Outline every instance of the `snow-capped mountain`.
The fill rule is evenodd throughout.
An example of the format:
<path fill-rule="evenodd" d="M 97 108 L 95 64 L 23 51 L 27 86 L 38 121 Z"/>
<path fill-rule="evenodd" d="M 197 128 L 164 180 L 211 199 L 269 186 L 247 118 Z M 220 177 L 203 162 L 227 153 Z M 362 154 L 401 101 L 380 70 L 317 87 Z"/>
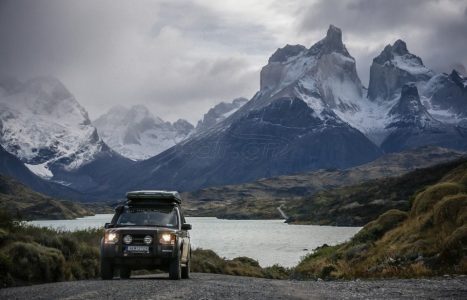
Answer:
<path fill-rule="evenodd" d="M 113 166 L 126 164 L 125 160 L 109 149 L 99 136 L 96 129 L 91 123 L 86 111 L 60 81 L 51 77 L 38 77 L 24 83 L 14 80 L 1 81 L 0 91 L 0 144 L 7 151 L 19 159 L 36 175 L 79 189 L 99 185 L 98 171 L 92 169 L 92 165 L 111 159 L 115 162 Z"/>
<path fill-rule="evenodd" d="M 198 121 L 196 128 L 197 133 L 198 132 L 206 130 L 221 122 L 234 113 L 249 100 L 245 98 L 241 97 L 235 99 L 231 102 L 222 102 L 216 105 L 212 108 L 204 115 L 202 120 Z"/>
<path fill-rule="evenodd" d="M 49 167 L 53 164 L 60 165 L 67 170 L 73 170 L 92 160 L 96 154 L 102 150 L 103 145 L 89 119 L 87 113 L 64 86 L 61 82 L 54 78 L 48 77 L 41 77 L 30 80 L 14 89 L 8 88 L 0 99 L 0 126 L 2 134 L 0 138 L 0 143 L 8 151 L 25 163 L 31 171 L 43 177 L 53 177 Z"/>
<path fill-rule="evenodd" d="M 342 31 L 331 24 L 325 37 L 308 49 L 301 45 L 287 45 L 283 48 L 278 49 L 270 58 L 267 65 L 261 69 L 260 90 L 251 101 L 239 111 L 257 109 L 268 104 L 275 99 L 283 97 L 297 97 L 305 102 L 319 114 L 325 109 L 331 109 L 341 112 L 355 111 L 359 109 L 361 100 L 364 94 L 364 88 L 356 72 L 355 59 L 350 55 L 342 41 Z"/>
<path fill-rule="evenodd" d="M 422 101 L 427 108 L 430 114 L 436 118 L 446 123 L 457 124 L 466 120 L 467 118 L 467 79 L 455 70 L 453 70 L 450 74 L 442 73 L 434 76 L 423 86 L 422 93 Z"/>
<path fill-rule="evenodd" d="M 435 117 L 432 111 L 438 111 L 450 116 L 462 116 L 467 99 L 465 95 L 465 79 L 457 73 L 437 75 L 423 64 L 421 58 L 409 52 L 406 43 L 398 39 L 393 45 L 389 45 L 374 59 L 371 69 L 370 86 L 367 92 L 357 74 L 354 59 L 343 44 L 341 29 L 331 25 L 325 37 L 309 48 L 301 45 L 288 45 L 277 50 L 269 59 L 267 65 L 262 68 L 260 76 L 260 89 L 253 98 L 223 120 L 180 143 L 162 154 L 137 164 L 116 180 L 114 187 L 127 189 L 151 187 L 157 181 L 160 188 L 174 188 L 184 190 L 192 190 L 202 187 L 250 181 L 259 178 L 324 168 L 344 168 L 372 160 L 384 152 L 390 152 L 427 145 L 435 145 L 463 150 L 467 149 L 467 134 L 460 124 L 448 124 Z"/>
<path fill-rule="evenodd" d="M 190 190 L 202 187 L 250 181 L 260 178 L 325 168 L 344 168 L 370 161 L 381 155 L 381 150 L 358 130 L 342 120 L 337 113 L 345 113 L 358 111 L 365 100 L 363 87 L 356 73 L 355 60 L 351 57 L 342 41 L 342 32 L 337 28 L 331 25 L 325 37 L 310 48 L 288 45 L 276 51 L 261 72 L 260 89 L 253 98 L 228 117 L 210 128 L 194 135 L 158 156 L 137 163 L 118 178 L 114 183 L 115 191 L 136 188 L 148 188 L 157 183 L 156 188 Z"/>
<path fill-rule="evenodd" d="M 413 83 L 426 82 L 434 75 L 433 71 L 424 66 L 421 58 L 409 52 L 405 42 L 401 40 L 397 40 L 393 45 L 387 45 L 381 53 L 381 54 L 374 58 L 370 70 L 370 80 L 368 90 L 368 98 L 374 101 L 378 100 L 382 101 L 391 100 L 399 96 L 403 85 L 407 83 Z"/>
<path fill-rule="evenodd" d="M 146 107 L 141 105 L 137 105 L 130 108 L 120 106 L 112 108 L 105 114 L 96 119 L 93 123 L 96 127 L 99 134 L 105 142 L 109 146 L 120 154 L 134 160 L 142 160 L 154 156 L 175 145 L 189 136 L 193 131 L 194 127 L 187 121 L 180 119 L 174 123 L 166 122 L 159 118 L 152 115 Z"/>
<path fill-rule="evenodd" d="M 399 99 L 389 112 L 390 122 L 386 128 L 388 135 L 380 147 L 387 152 L 395 152 L 407 149 L 415 148 L 426 145 L 434 145 L 457 149 L 467 149 L 467 130 L 457 126 L 448 123 L 444 123 L 434 118 L 422 103 L 415 83 L 411 83 L 403 86 L 401 90 L 401 94 Z"/>

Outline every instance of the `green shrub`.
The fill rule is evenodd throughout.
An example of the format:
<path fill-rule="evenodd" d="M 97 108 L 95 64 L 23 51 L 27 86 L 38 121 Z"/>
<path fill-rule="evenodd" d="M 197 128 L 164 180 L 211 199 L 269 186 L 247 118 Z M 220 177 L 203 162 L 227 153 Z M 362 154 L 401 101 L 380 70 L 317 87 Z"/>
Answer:
<path fill-rule="evenodd" d="M 0 288 L 10 286 L 14 284 L 14 281 L 10 273 L 10 272 L 12 268 L 12 263 L 10 257 L 5 254 L 6 253 L 0 252 Z"/>
<path fill-rule="evenodd" d="M 407 213 L 396 209 L 392 209 L 379 216 L 376 220 L 369 223 L 362 228 L 355 236 L 352 240 L 353 243 L 365 243 L 374 241 L 378 239 L 384 235 L 388 231 L 396 227 L 402 222 L 407 219 L 408 215 Z"/>
<path fill-rule="evenodd" d="M 193 272 L 208 273 L 223 273 L 225 265 L 225 261 L 217 255 L 214 251 L 210 250 L 198 249 L 192 250 L 191 263 L 191 267 Z"/>
<path fill-rule="evenodd" d="M 277 264 L 274 265 L 269 267 L 264 268 L 263 271 L 263 275 L 265 278 L 274 279 L 284 279 L 289 278 L 291 274 L 291 270 L 287 268 L 285 268 Z"/>
<path fill-rule="evenodd" d="M 11 272 L 12 276 L 26 283 L 48 282 L 57 281 L 65 280 L 65 258 L 59 250 L 53 248 L 45 247 L 36 243 L 15 242 L 10 245 L 7 254 L 11 260 Z"/>
<path fill-rule="evenodd" d="M 463 191 L 464 189 L 463 185 L 457 183 L 449 182 L 443 182 L 431 186 L 422 192 L 417 195 L 413 204 L 411 212 L 412 215 L 419 215 L 426 212 L 430 209 L 445 196 L 454 195 L 459 193 Z"/>
<path fill-rule="evenodd" d="M 445 223 L 452 223 L 458 226 L 463 225 L 466 220 L 467 210 L 467 194 L 459 194 L 457 195 L 449 196 L 445 196 L 442 200 L 435 205 L 434 210 L 434 224 L 439 225 Z"/>
<path fill-rule="evenodd" d="M 467 224 L 456 229 L 446 240 L 443 251 L 441 252 L 440 259 L 442 261 L 447 265 L 452 265 L 457 263 L 463 258 L 467 257 Z"/>

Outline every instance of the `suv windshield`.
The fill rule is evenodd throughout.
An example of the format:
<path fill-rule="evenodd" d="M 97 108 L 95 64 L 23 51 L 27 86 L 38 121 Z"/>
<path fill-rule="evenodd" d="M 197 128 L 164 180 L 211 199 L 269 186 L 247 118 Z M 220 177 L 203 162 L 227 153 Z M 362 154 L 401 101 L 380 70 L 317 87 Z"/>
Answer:
<path fill-rule="evenodd" d="M 178 228 L 178 217 L 177 210 L 173 207 L 160 207 L 156 208 L 136 207 L 132 207 L 128 208 L 125 208 L 118 218 L 116 222 L 116 226 L 157 226 L 173 228 Z"/>

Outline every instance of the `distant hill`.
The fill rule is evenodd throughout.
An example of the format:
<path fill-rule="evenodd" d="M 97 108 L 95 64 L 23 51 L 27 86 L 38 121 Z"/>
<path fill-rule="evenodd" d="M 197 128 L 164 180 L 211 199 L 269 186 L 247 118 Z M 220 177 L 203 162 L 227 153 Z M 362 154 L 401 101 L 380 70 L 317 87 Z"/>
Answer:
<path fill-rule="evenodd" d="M 19 216 L 24 219 L 28 220 L 35 219 L 71 219 L 95 214 L 92 210 L 74 202 L 58 200 L 33 191 L 29 188 L 13 179 L 2 175 L 0 175 L 0 209 L 8 212 L 14 216 Z"/>
<path fill-rule="evenodd" d="M 387 178 L 401 175 L 410 171 L 461 158 L 463 153 L 443 148 L 430 146 L 385 155 L 374 161 L 360 166 L 343 170 L 330 169 L 263 179 L 249 183 L 208 188 L 182 194 L 186 202 L 185 208 L 188 214 L 195 216 L 212 216 L 237 219 L 280 218 L 277 207 L 281 205 L 292 205 L 294 214 L 298 212 L 298 206 L 305 206 L 305 202 L 316 193 L 325 190 L 330 190 L 346 186 L 351 186 L 379 178 Z M 363 225 L 364 220 L 357 223 Z"/>

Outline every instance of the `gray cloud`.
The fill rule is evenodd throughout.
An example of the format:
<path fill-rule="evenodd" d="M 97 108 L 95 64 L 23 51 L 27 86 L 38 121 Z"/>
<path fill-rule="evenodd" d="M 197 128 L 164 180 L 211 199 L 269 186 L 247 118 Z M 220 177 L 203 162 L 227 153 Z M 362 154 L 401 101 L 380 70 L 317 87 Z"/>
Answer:
<path fill-rule="evenodd" d="M 296 25 L 298 30 L 302 35 L 306 35 L 311 31 L 322 30 L 330 23 L 343 28 L 345 41 L 352 55 L 356 58 L 359 74 L 364 82 L 368 82 L 368 71 L 372 58 L 378 54 L 386 44 L 393 43 L 396 39 L 400 38 L 406 41 L 410 51 L 422 57 L 426 65 L 438 71 L 450 71 L 449 68 L 456 65 L 461 66 L 467 65 L 467 9 L 467 1 L 445 0 L 355 0 L 351 1 L 343 0 L 328 0 L 307 4 L 302 1 L 303 7 L 297 12 L 300 16 Z"/>
<path fill-rule="evenodd" d="M 363 82 L 368 82 L 368 71 L 372 58 L 378 54 L 385 45 L 399 38 L 405 39 L 411 51 L 423 58 L 425 64 L 439 71 L 446 71 L 453 66 L 460 68 L 467 65 L 467 1 L 377 0 L 302 0 L 288 1 L 266 0 L 262 1 L 234 0 L 215 1 L 205 0 L 160 1 L 86 0 L 0 0 L 0 76 L 16 76 L 23 79 L 39 75 L 54 75 L 61 79 L 94 118 L 114 105 L 145 104 L 164 119 L 173 120 L 182 117 L 194 122 L 214 104 L 240 96 L 251 97 L 259 87 L 259 70 L 276 48 L 284 45 L 300 43 L 309 46 L 324 36 L 326 28 L 332 23 L 344 30 L 344 41 L 357 61 L 358 70 Z"/>

